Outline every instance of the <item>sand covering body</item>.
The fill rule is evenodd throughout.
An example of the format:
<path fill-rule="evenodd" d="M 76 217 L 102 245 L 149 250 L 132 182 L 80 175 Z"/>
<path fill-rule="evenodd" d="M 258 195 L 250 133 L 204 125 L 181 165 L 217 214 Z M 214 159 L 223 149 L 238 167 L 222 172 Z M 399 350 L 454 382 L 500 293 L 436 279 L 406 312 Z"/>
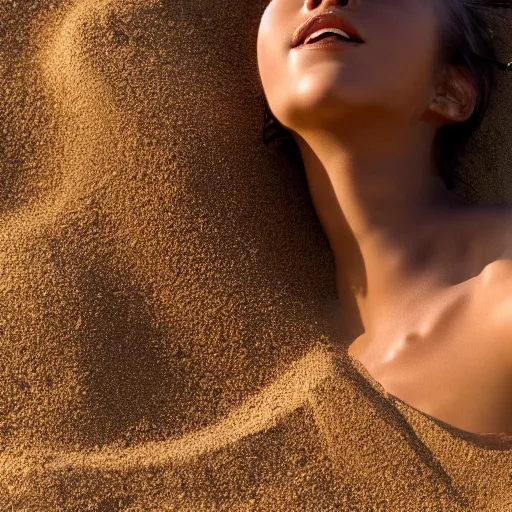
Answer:
<path fill-rule="evenodd" d="M 344 351 L 342 342 L 350 333 L 333 329 L 325 310 L 336 300 L 332 257 L 309 200 L 307 186 L 285 158 L 267 151 L 261 141 L 263 113 L 256 66 L 256 34 L 265 2 L 153 0 L 37 0 L 26 2 L 6 0 L 0 4 L 0 165 L 0 344 L 0 509 L 28 511 L 371 510 L 509 510 L 512 506 L 511 450 L 508 441 L 458 432 L 389 397 Z M 510 133 L 512 98 L 505 94 L 482 128 L 464 165 L 480 200 L 504 201 L 512 196 Z M 504 35 L 511 23 L 501 20 Z"/>
<path fill-rule="evenodd" d="M 18 510 L 225 510 L 229 511 L 272 510 L 481 510 L 510 511 L 512 470 L 512 436 L 469 433 L 444 424 L 405 404 L 392 399 L 357 360 L 334 348 L 318 345 L 273 383 L 216 424 L 179 439 L 136 444 L 132 447 L 66 451 L 26 451 L 22 454 L 5 452 L 1 460 L 3 489 L 10 489 Z"/>

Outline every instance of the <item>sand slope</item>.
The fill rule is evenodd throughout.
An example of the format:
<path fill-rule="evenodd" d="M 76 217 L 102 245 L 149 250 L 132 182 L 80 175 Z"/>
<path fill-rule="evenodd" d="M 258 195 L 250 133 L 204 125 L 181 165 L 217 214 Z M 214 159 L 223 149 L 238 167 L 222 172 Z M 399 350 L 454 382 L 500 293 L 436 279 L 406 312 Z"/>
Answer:
<path fill-rule="evenodd" d="M 466 510 L 480 502 L 479 497 L 461 486 L 454 486 L 450 476 L 415 435 L 398 411 L 381 401 L 376 393 L 369 398 L 367 385 L 353 381 L 357 376 L 341 359 L 326 347 L 319 345 L 294 364 L 278 379 L 220 421 L 200 431 L 177 439 L 143 443 L 123 448 L 108 446 L 94 450 L 5 453 L 0 461 L 3 491 L 10 496 L 1 503 L 4 508 L 13 505 L 19 510 L 358 510 L 365 510 L 372 506 L 384 510 Z M 509 464 L 512 460 L 512 449 L 507 455 Z"/>

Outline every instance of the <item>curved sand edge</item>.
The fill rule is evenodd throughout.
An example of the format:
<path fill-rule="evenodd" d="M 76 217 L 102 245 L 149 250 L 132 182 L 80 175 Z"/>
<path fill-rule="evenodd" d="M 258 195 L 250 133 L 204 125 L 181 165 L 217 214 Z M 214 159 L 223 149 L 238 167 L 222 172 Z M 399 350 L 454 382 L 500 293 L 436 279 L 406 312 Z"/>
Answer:
<path fill-rule="evenodd" d="M 0 474 L 5 477 L 15 472 L 27 473 L 39 466 L 46 472 L 71 468 L 76 469 L 129 470 L 183 463 L 195 457 L 218 450 L 247 436 L 264 431 L 276 425 L 280 419 L 305 403 L 313 389 L 334 373 L 334 364 L 327 350 L 319 344 L 302 358 L 294 363 L 290 369 L 261 391 L 249 399 L 241 406 L 232 411 L 226 418 L 204 429 L 177 439 L 145 443 L 121 449 L 112 447 L 107 445 L 98 450 L 88 451 L 42 451 L 38 449 L 20 454 L 5 452 L 0 458 Z"/>

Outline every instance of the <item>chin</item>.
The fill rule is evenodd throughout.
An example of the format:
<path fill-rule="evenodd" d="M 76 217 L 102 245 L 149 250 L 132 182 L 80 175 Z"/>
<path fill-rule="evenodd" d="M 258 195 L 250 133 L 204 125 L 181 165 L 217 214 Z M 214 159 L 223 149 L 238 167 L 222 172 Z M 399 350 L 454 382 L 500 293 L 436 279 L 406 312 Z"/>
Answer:
<path fill-rule="evenodd" d="M 360 91 L 354 92 L 353 96 L 349 91 L 344 90 L 339 87 L 330 87 L 312 80 L 304 80 L 300 85 L 302 86 L 293 94 L 288 94 L 286 101 L 282 109 L 283 114 L 280 118 L 282 123 L 288 122 L 291 125 L 301 124 L 306 120 L 309 128 L 317 122 L 321 125 L 325 125 L 325 123 L 338 123 L 348 116 L 354 115 L 354 109 L 364 101 Z"/>

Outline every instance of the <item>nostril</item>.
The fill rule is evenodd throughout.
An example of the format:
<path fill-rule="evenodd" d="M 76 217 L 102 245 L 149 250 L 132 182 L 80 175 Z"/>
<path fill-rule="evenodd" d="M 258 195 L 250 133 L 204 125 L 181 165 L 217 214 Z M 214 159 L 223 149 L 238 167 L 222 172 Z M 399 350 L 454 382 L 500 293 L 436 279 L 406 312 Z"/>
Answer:
<path fill-rule="evenodd" d="M 322 4 L 325 0 L 308 0 L 308 8 L 312 9 L 317 7 Z M 334 4 L 343 7 L 347 6 L 351 0 L 334 0 Z M 332 2 L 332 0 L 331 0 L 331 4 Z"/>

